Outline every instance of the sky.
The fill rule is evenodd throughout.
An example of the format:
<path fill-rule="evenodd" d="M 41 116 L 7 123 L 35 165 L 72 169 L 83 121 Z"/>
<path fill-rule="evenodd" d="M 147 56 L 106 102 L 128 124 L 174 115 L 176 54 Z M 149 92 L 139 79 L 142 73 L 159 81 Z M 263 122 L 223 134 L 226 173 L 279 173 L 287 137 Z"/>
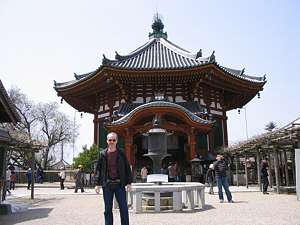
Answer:
<path fill-rule="evenodd" d="M 266 74 L 267 82 L 261 94 L 261 99 L 255 98 L 244 107 L 239 114 L 237 110 L 228 111 L 228 136 L 230 145 L 265 132 L 265 125 L 273 120 L 279 128 L 300 117 L 299 87 L 300 83 L 299 63 L 300 57 L 300 0 L 253 0 L 249 1 L 231 0 L 222 1 L 218 0 L 188 0 L 184 1 L 174 0 L 137 0 L 133 1 L 119 0 L 112 1 L 92 0 L 29 0 L 0 0 L 0 77 L 6 89 L 17 86 L 33 101 L 46 103 L 55 101 L 59 103 L 60 99 L 53 88 L 54 81 L 63 82 L 74 79 L 74 73 L 83 74 L 94 70 L 101 65 L 103 53 L 107 58 L 114 59 L 116 50 L 121 55 L 125 55 L 147 42 L 154 16 L 157 12 L 162 16 L 165 27 L 164 31 L 168 33 L 168 40 L 191 52 L 197 52 L 202 48 L 203 58 L 215 51 L 216 60 L 220 65 L 235 69 L 245 69 L 245 74 L 255 76 L 262 76 Z M 83 117 L 65 102 L 60 105 L 60 110 L 65 113 L 73 120 L 80 124 L 80 136 L 76 143 L 74 150 L 75 157 L 81 151 L 83 145 L 91 146 L 93 142 L 93 115 L 84 113 Z M 69 148 L 65 158 L 70 164 L 72 160 L 73 148 Z"/>

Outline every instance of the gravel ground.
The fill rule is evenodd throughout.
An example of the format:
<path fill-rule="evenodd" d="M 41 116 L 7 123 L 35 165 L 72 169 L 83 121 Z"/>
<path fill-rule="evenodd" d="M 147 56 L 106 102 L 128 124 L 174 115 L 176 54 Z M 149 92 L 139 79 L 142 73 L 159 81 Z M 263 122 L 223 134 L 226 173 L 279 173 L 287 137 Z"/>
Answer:
<path fill-rule="evenodd" d="M 219 203 L 217 194 L 213 195 L 205 194 L 206 202 L 206 207 L 204 210 L 200 209 L 176 213 L 170 212 L 155 213 L 151 212 L 136 214 L 130 211 L 130 224 L 135 225 L 174 225 L 184 225 L 191 224 L 195 225 L 202 224 L 237 224 L 241 225 L 254 224 L 260 224 L 264 225 L 268 224 L 277 225 L 275 224 L 300 225 L 300 201 L 296 201 L 296 196 L 283 194 L 279 195 L 272 193 L 265 195 L 259 192 L 237 192 L 232 192 L 235 203 Z M 22 197 L 23 190 L 19 189 L 17 198 L 12 197 L 7 200 L 13 203 L 30 203 L 29 211 L 8 215 L 0 216 L 0 224 L 5 225 L 16 224 L 45 225 L 83 225 L 104 224 L 104 207 L 102 195 L 98 195 L 94 194 L 92 189 L 87 189 L 85 193 L 74 194 L 72 190 L 68 190 L 62 191 L 51 188 L 43 188 L 40 194 L 36 194 L 35 199 L 31 200 L 28 194 Z M 119 211 L 114 209 L 114 224 L 120 224 Z M 35 193 L 39 193 L 38 187 Z"/>

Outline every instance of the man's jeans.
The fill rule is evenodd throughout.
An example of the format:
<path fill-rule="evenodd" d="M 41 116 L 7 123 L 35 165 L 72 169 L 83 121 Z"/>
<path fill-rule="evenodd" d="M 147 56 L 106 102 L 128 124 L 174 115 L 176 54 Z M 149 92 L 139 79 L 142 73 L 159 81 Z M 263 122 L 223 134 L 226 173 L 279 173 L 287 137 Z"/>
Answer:
<path fill-rule="evenodd" d="M 126 197 L 126 192 L 125 187 L 120 188 L 116 189 L 112 189 L 105 187 L 103 187 L 103 195 L 105 206 L 105 213 L 104 211 L 105 219 L 105 225 L 113 225 L 113 215 L 112 211 L 113 203 L 113 196 L 115 195 L 117 201 L 119 205 L 120 214 L 121 220 L 121 225 L 129 225 L 129 219 L 127 202 Z"/>
<path fill-rule="evenodd" d="M 263 182 L 263 193 L 266 193 L 267 191 L 268 186 L 269 182 L 268 180 L 268 176 L 262 176 Z"/>
<path fill-rule="evenodd" d="M 228 178 L 226 177 L 218 177 L 216 178 L 219 194 L 219 198 L 220 200 L 224 200 L 223 196 L 222 187 L 223 186 L 225 190 L 225 191 L 228 201 L 231 201 L 232 200 L 232 196 L 230 191 L 229 190 Z"/>

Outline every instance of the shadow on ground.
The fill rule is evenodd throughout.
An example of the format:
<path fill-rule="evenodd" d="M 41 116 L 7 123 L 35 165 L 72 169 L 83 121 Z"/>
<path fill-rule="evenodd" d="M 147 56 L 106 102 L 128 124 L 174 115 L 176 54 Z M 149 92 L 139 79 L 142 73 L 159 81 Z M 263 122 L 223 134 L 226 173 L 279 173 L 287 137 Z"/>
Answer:
<path fill-rule="evenodd" d="M 1 225 L 11 225 L 23 222 L 30 222 L 31 225 L 35 223 L 30 221 L 38 219 L 41 219 L 49 216 L 49 213 L 54 209 L 52 208 L 38 208 L 36 209 L 29 209 L 29 210 L 24 212 L 7 215 L 1 215 L 0 217 Z"/>
<path fill-rule="evenodd" d="M 165 210 L 158 212 L 153 211 L 155 210 L 149 210 L 145 211 L 145 210 L 141 212 L 135 213 L 131 210 L 129 210 L 130 213 L 135 214 L 157 214 L 162 213 L 160 214 L 171 213 L 169 214 L 176 213 L 184 213 L 188 214 L 197 213 L 203 211 L 207 211 L 213 209 L 215 209 L 215 207 L 206 204 L 204 209 L 200 208 L 196 208 L 192 210 L 188 209 L 184 209 L 181 211 L 177 211 Z"/>

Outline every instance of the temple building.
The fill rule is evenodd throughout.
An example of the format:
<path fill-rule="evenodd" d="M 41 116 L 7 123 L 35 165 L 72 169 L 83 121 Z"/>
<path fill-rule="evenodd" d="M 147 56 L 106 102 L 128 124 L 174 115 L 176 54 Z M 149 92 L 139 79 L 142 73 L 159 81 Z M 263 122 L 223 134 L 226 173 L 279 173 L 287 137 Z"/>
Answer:
<path fill-rule="evenodd" d="M 176 45 L 167 39 L 167 33 L 163 31 L 164 25 L 157 16 L 152 25 L 153 32 L 149 34 L 149 41 L 127 55 L 121 55 L 116 52 L 114 61 L 103 56 L 102 64 L 96 70 L 81 75 L 75 74 L 75 79 L 67 82 L 61 83 L 54 81 L 54 87 L 60 97 L 73 107 L 79 111 L 94 114 L 94 142 L 102 148 L 106 147 L 106 134 L 110 131 L 116 132 L 119 136 L 118 146 L 124 148 L 133 168 L 139 168 L 151 159 L 142 155 L 147 154 L 147 137 L 141 134 L 152 128 L 152 120 L 157 114 L 162 122 L 161 128 L 173 133 L 168 138 L 167 144 L 168 152 L 171 156 L 164 159 L 166 163 L 170 161 L 179 161 L 184 165 L 197 155 L 203 155 L 207 153 L 214 154 L 221 148 L 228 146 L 227 119 L 226 112 L 233 109 L 241 108 L 262 91 L 266 81 L 265 76 L 261 77 L 245 75 L 244 70 L 231 69 L 218 64 L 214 53 L 203 58 L 201 50 L 196 53 L 191 53 Z"/>

